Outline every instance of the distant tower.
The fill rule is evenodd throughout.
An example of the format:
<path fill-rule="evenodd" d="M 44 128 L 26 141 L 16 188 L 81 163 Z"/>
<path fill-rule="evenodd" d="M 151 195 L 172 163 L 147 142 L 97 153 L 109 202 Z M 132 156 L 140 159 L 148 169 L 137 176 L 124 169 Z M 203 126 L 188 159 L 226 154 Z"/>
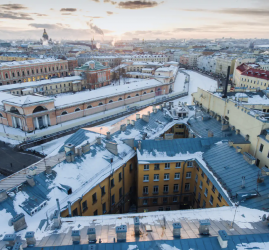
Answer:
<path fill-rule="evenodd" d="M 94 36 L 91 40 L 91 47 L 93 51 L 94 48 Z"/>
<path fill-rule="evenodd" d="M 48 34 L 47 33 L 45 29 L 44 28 L 43 36 L 42 37 L 44 41 L 49 40 Z"/>

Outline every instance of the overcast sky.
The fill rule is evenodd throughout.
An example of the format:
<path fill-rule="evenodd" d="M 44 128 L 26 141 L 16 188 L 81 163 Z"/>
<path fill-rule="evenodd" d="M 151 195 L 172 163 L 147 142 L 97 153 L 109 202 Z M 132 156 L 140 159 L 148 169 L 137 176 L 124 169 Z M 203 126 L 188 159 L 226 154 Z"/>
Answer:
<path fill-rule="evenodd" d="M 246 38 L 269 38 L 269 0 L 158 0 L 154 1 L 98 0 L 33 0 L 27 0 L 7 1 L 4 5 L 2 0 L 0 6 L 0 39 L 23 39 L 32 38 L 36 39 L 41 37 L 44 28 L 46 28 L 48 35 L 53 39 L 90 40 L 93 36 L 97 39 L 125 39 L 138 38 L 142 39 L 169 38 L 216 38 L 223 37 Z"/>

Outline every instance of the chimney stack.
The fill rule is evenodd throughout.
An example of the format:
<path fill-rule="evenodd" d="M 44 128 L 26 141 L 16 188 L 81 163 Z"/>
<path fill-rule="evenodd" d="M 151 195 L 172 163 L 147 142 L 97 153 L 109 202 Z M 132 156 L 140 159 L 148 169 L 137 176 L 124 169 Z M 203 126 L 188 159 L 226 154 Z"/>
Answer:
<path fill-rule="evenodd" d="M 136 120 L 139 120 L 140 118 L 140 114 L 136 114 Z"/>
<path fill-rule="evenodd" d="M 68 203 L 68 209 L 69 217 L 72 217 L 71 206 L 71 202 L 70 201 L 66 202 Z"/>
<path fill-rule="evenodd" d="M 141 150 L 141 148 L 142 144 L 141 146 L 142 142 L 140 141 L 138 141 L 138 149 Z"/>
<path fill-rule="evenodd" d="M 102 144 L 101 141 L 101 137 L 97 137 L 96 140 L 97 140 L 97 144 L 101 145 Z"/>
<path fill-rule="evenodd" d="M 111 137 L 111 136 L 110 132 L 107 132 L 107 136 L 106 137 L 108 141 Z"/>
<path fill-rule="evenodd" d="M 60 209 L 60 205 L 58 197 L 56 200 L 57 204 L 58 211 L 60 212 L 61 210 Z"/>

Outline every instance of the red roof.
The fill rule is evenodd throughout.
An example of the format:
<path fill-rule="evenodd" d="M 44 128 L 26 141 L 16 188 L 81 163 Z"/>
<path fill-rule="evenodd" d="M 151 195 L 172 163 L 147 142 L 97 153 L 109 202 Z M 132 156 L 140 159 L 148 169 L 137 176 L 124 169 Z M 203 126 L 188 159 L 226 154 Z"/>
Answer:
<path fill-rule="evenodd" d="M 239 70 L 241 72 L 243 72 L 250 68 L 247 64 L 244 63 L 242 64 L 235 69 Z"/>
<path fill-rule="evenodd" d="M 253 68 L 249 68 L 249 69 L 242 73 L 241 75 L 252 77 L 258 78 L 261 79 L 268 80 L 269 78 L 269 71 L 264 70 L 260 69 Z"/>

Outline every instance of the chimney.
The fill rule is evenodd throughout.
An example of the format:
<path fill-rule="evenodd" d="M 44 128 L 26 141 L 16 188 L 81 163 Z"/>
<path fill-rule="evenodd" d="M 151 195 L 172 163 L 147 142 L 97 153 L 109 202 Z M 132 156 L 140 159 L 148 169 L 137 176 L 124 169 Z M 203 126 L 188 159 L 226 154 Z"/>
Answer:
<path fill-rule="evenodd" d="M 106 139 L 109 140 L 111 139 L 111 135 L 110 132 L 107 132 L 107 134 Z"/>
<path fill-rule="evenodd" d="M 97 140 L 97 144 L 101 145 L 102 144 L 101 141 L 101 137 L 97 137 L 96 140 Z"/>
<path fill-rule="evenodd" d="M 256 161 L 256 159 L 250 154 L 246 152 L 244 152 L 243 157 L 250 165 L 254 165 Z"/>
<path fill-rule="evenodd" d="M 218 241 L 220 245 L 221 248 L 226 248 L 228 247 L 228 243 L 229 237 L 226 231 L 224 230 L 219 230 L 218 233 Z"/>
<path fill-rule="evenodd" d="M 45 166 L 46 170 L 46 174 L 51 174 L 52 172 L 52 167 L 50 166 Z"/>
<path fill-rule="evenodd" d="M 15 244 L 16 239 L 17 235 L 15 234 L 6 234 L 3 239 L 3 242 L 7 242 L 6 245 L 6 247 L 13 247 Z"/>
<path fill-rule="evenodd" d="M 164 135 L 165 139 L 166 140 L 173 140 L 174 134 L 172 133 L 167 133 Z"/>
<path fill-rule="evenodd" d="M 153 112 L 156 114 L 157 113 L 157 109 L 155 108 L 154 107 Z"/>
<path fill-rule="evenodd" d="M 7 199 L 8 198 L 6 190 L 2 189 L 0 191 L 0 203 Z"/>
<path fill-rule="evenodd" d="M 139 236 L 140 234 L 140 227 L 139 229 L 140 225 L 140 222 L 139 217 L 134 217 L 134 227 L 135 235 Z"/>
<path fill-rule="evenodd" d="M 234 141 L 229 141 L 228 143 L 230 147 L 232 147 L 234 143 L 232 142 Z"/>
<path fill-rule="evenodd" d="M 242 176 L 242 183 L 241 188 L 245 188 L 245 176 Z"/>
<path fill-rule="evenodd" d="M 177 238 L 181 237 L 181 227 L 182 229 L 181 223 L 177 222 L 179 223 L 173 223 L 173 236 Z"/>
<path fill-rule="evenodd" d="M 122 124 L 120 127 L 120 131 L 124 132 L 126 129 L 126 124 Z"/>
<path fill-rule="evenodd" d="M 238 146 L 236 146 L 236 151 L 237 153 L 241 153 L 242 148 Z"/>
<path fill-rule="evenodd" d="M 147 115 L 142 115 L 142 119 L 146 122 L 148 123 L 149 121 L 149 116 Z"/>
<path fill-rule="evenodd" d="M 74 245 L 80 244 L 80 238 L 81 240 L 80 231 L 78 230 L 72 230 L 72 235 L 71 233 L 72 240 Z"/>
<path fill-rule="evenodd" d="M 199 223 L 200 224 L 199 227 L 199 234 L 204 235 L 209 235 L 209 227 L 211 224 L 209 220 L 205 219 L 206 220 L 200 220 Z"/>
<path fill-rule="evenodd" d="M 35 234 L 33 231 L 28 231 L 30 232 L 26 232 L 25 237 L 27 244 L 28 247 L 32 247 L 35 246 L 36 243 Z"/>
<path fill-rule="evenodd" d="M 61 221 L 60 212 L 59 210 L 55 210 L 53 214 L 53 223 L 52 228 L 55 229 L 59 229 L 61 226 Z"/>
<path fill-rule="evenodd" d="M 106 149 L 111 153 L 115 155 L 118 155 L 118 150 L 117 145 L 119 144 L 111 142 L 106 142 Z"/>
<path fill-rule="evenodd" d="M 131 120 L 131 125 L 134 126 L 135 124 L 135 120 Z"/>
<path fill-rule="evenodd" d="M 125 225 L 120 225 L 122 226 L 117 226 L 116 228 L 117 242 L 122 242 L 126 241 L 127 226 Z"/>
<path fill-rule="evenodd" d="M 245 138 L 246 141 L 250 140 L 249 139 L 249 135 L 246 135 Z"/>
<path fill-rule="evenodd" d="M 212 131 L 209 130 L 208 133 L 208 137 L 213 137 L 214 136 Z"/>
<path fill-rule="evenodd" d="M 229 80 L 230 70 L 230 66 L 228 66 L 227 73 L 226 82 L 225 86 L 224 95 L 223 94 L 222 98 L 227 98 L 227 93 Z"/>
<path fill-rule="evenodd" d="M 130 119 L 127 119 L 127 125 L 131 124 L 130 123 Z"/>
<path fill-rule="evenodd" d="M 88 228 L 87 232 L 88 238 L 89 243 L 96 243 L 96 232 L 95 228 Z"/>
<path fill-rule="evenodd" d="M 221 131 L 224 131 L 229 129 L 229 125 L 227 124 L 223 124 L 221 128 Z"/>
<path fill-rule="evenodd" d="M 140 141 L 138 141 L 138 149 L 141 150 L 142 142 Z"/>
<path fill-rule="evenodd" d="M 236 129 L 236 134 L 239 135 L 240 134 L 240 130 L 238 129 Z"/>
<path fill-rule="evenodd" d="M 149 117 L 151 112 L 149 111 L 148 111 L 148 115 Z"/>
<path fill-rule="evenodd" d="M 69 201 L 67 202 L 68 206 L 68 209 L 69 217 L 72 217 L 71 206 L 71 202 Z"/>
<path fill-rule="evenodd" d="M 169 109 L 172 109 L 173 105 L 173 102 L 169 102 Z"/>
<path fill-rule="evenodd" d="M 87 140 L 86 144 L 82 145 L 81 148 L 82 146 L 82 151 L 84 154 L 90 151 L 90 144 Z"/>
<path fill-rule="evenodd" d="M 15 233 L 16 232 L 17 232 L 27 228 L 27 225 L 25 219 L 25 215 L 22 213 L 19 214 L 14 217 L 13 217 L 12 221 Z"/>
<path fill-rule="evenodd" d="M 139 120 L 140 118 L 140 114 L 136 114 L 136 120 Z"/>
<path fill-rule="evenodd" d="M 60 209 L 60 205 L 58 197 L 56 200 L 57 206 L 59 213 L 61 210 Z"/>
<path fill-rule="evenodd" d="M 31 187 L 35 186 L 35 182 L 33 176 L 29 175 L 27 175 L 26 178 L 27 182 Z"/>

